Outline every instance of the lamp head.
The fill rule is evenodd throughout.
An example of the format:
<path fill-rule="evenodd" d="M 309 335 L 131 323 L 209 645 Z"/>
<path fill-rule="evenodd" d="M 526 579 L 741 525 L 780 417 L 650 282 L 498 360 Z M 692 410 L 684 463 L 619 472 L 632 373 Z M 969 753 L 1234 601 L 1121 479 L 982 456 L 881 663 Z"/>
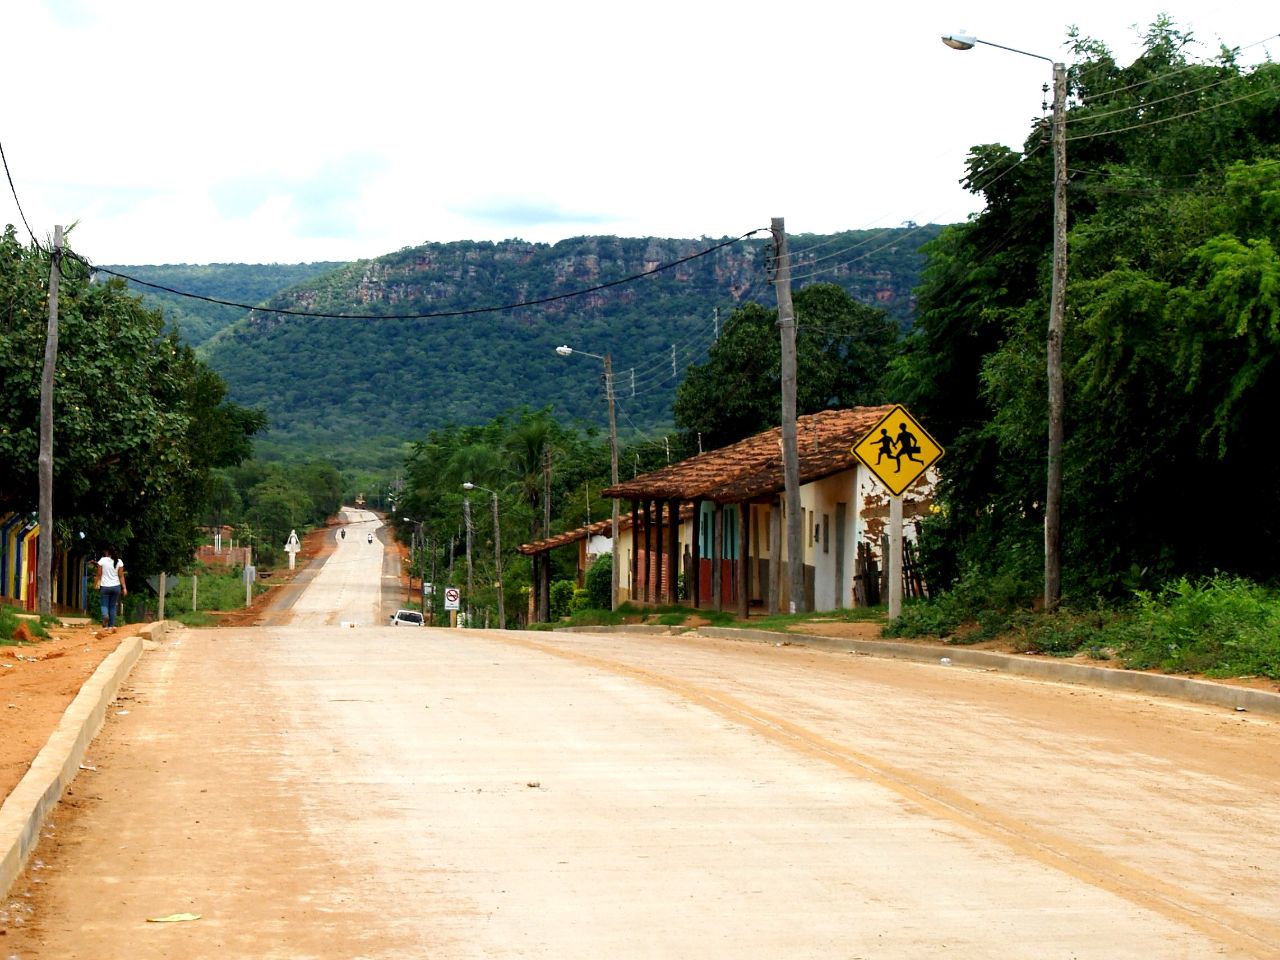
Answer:
<path fill-rule="evenodd" d="M 941 36 L 942 42 L 950 48 L 962 51 L 972 49 L 978 42 L 977 38 L 967 35 L 961 32 Z"/>
<path fill-rule="evenodd" d="M 572 348 L 567 345 L 562 345 L 555 348 L 556 353 L 561 356 L 569 356 L 574 352 Z"/>
<path fill-rule="evenodd" d="M 470 482 L 464 482 L 462 485 L 463 489 L 469 491 L 473 490 L 476 488 L 474 484 Z"/>

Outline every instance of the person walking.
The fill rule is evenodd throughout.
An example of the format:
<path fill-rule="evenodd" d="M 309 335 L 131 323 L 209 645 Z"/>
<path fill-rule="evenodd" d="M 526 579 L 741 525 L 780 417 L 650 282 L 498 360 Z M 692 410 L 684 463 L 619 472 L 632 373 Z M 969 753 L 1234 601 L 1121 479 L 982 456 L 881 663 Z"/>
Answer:
<path fill-rule="evenodd" d="M 115 629 L 117 610 L 122 596 L 128 596 L 123 561 L 115 557 L 112 548 L 108 547 L 103 549 L 103 555 L 97 563 L 97 570 L 94 586 L 100 591 L 102 622 L 104 628 Z"/>

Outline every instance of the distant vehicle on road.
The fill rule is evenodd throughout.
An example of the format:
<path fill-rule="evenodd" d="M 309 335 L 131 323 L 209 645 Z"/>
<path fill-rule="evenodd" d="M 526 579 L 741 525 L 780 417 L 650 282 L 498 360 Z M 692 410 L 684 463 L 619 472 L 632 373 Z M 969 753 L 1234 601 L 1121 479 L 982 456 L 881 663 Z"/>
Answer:
<path fill-rule="evenodd" d="M 371 544 L 373 543 L 374 539 L 373 535 L 370 533 L 367 537 L 367 542 Z"/>
<path fill-rule="evenodd" d="M 423 614 L 416 610 L 399 609 L 389 619 L 391 626 L 415 626 L 420 627 L 424 626 Z"/>

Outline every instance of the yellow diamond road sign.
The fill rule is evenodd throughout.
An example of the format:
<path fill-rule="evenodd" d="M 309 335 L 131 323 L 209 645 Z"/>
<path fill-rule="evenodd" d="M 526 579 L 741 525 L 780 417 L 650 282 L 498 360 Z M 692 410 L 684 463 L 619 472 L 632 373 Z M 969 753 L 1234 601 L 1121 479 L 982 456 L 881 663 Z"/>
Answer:
<path fill-rule="evenodd" d="M 852 454 L 860 460 L 895 497 L 901 496 L 908 487 L 943 455 L 944 450 L 902 406 L 897 405 L 885 416 L 851 449 Z"/>

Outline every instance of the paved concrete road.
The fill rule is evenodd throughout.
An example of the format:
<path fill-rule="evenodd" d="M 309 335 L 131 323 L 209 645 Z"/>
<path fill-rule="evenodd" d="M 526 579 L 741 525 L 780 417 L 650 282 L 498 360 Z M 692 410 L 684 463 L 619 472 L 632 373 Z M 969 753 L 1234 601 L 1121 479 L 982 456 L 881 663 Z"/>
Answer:
<path fill-rule="evenodd" d="M 381 602 L 385 527 L 374 512 L 345 507 L 341 511 L 342 523 L 332 531 L 335 550 L 308 581 L 301 595 L 291 604 L 287 618 L 290 623 L 301 626 L 373 626 L 384 622 Z"/>
<path fill-rule="evenodd" d="M 90 760 L 9 908 L 27 921 L 5 938 L 4 955 L 29 958 L 674 958 L 1171 958 L 1280 957 L 1280 801 L 1274 786 L 1280 724 L 1244 715 L 975 671 L 704 639 L 295 626 L 187 633 L 147 654 Z M 194 922 L 146 923 L 177 911 L 201 914 Z"/>

